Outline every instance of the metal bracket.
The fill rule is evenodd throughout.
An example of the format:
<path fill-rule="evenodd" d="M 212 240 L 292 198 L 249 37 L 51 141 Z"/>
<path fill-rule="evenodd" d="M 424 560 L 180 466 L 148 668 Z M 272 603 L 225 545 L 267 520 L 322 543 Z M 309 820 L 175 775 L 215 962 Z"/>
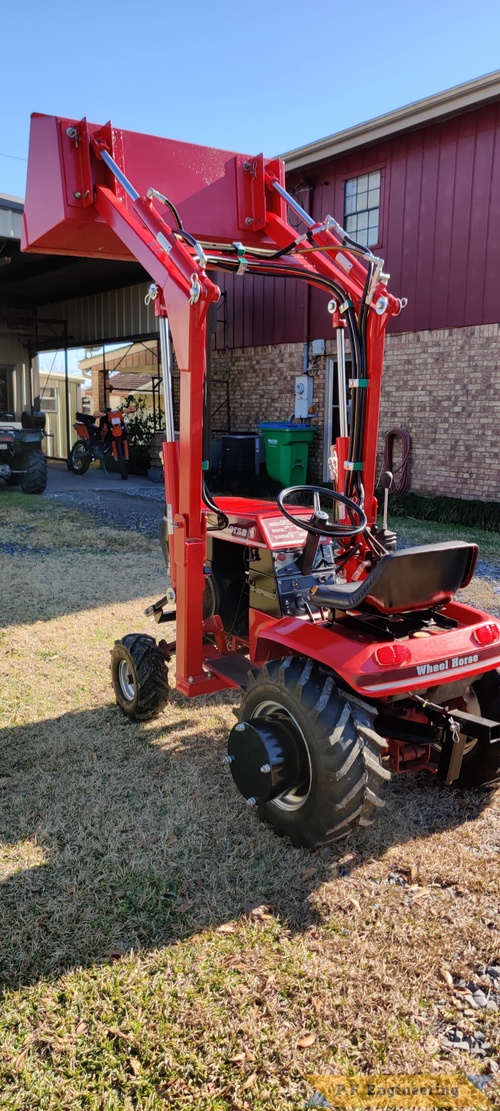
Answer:
<path fill-rule="evenodd" d="M 267 219 L 266 210 L 264 156 L 260 155 L 251 159 L 239 154 L 235 158 L 237 211 L 238 215 L 238 226 L 243 231 L 255 231 L 262 230 L 266 225 Z"/>
<path fill-rule="evenodd" d="M 236 252 L 239 264 L 236 274 L 240 276 L 244 275 L 247 269 L 248 265 L 248 261 L 245 257 L 245 249 L 242 243 L 237 241 L 233 242 L 233 246 Z"/>
<path fill-rule="evenodd" d="M 70 207 L 85 208 L 93 204 L 94 200 L 93 179 L 92 175 L 87 121 L 85 117 L 76 126 L 66 127 L 63 121 L 61 125 L 61 142 L 67 203 Z"/>
<path fill-rule="evenodd" d="M 445 784 L 449 785 L 457 779 L 460 773 L 467 737 L 460 732 L 460 727 L 457 721 L 450 717 L 446 726 L 443 731 L 444 736 L 438 768 L 438 774 Z"/>

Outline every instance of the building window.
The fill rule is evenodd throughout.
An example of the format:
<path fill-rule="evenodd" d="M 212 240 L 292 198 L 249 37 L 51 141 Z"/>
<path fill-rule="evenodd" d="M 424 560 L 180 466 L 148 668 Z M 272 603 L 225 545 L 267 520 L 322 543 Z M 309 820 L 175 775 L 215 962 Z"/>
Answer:
<path fill-rule="evenodd" d="M 43 387 L 41 393 L 41 407 L 42 411 L 48 414 L 58 412 L 58 398 L 59 390 L 54 387 Z"/>
<path fill-rule="evenodd" d="M 379 170 L 345 181 L 345 209 L 344 213 L 345 229 L 354 240 L 364 246 L 373 247 L 379 242 L 379 221 L 381 173 Z"/>

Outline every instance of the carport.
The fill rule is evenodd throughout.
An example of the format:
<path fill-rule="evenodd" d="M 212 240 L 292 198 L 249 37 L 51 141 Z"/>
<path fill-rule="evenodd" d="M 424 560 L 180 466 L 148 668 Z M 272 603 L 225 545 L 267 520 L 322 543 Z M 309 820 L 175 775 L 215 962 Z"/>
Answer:
<path fill-rule="evenodd" d="M 152 306 L 144 303 L 150 279 L 138 263 L 37 254 L 21 254 L 20 243 L 24 205 L 22 199 L 0 194 L 0 410 L 19 420 L 24 409 L 32 410 L 41 407 L 37 355 L 47 351 L 65 351 L 66 437 L 70 445 L 71 415 L 68 400 L 68 351 L 75 348 L 89 348 L 122 341 L 156 340 L 158 330 Z M 105 402 L 104 383 L 106 374 L 103 367 L 101 404 Z"/>

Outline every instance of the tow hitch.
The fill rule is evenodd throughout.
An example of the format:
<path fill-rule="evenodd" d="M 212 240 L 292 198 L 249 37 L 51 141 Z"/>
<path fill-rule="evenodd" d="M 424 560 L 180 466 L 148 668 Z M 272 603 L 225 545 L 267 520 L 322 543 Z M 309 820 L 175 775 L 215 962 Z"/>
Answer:
<path fill-rule="evenodd" d="M 491 744 L 500 742 L 500 723 L 456 709 L 450 710 L 428 701 L 413 693 L 409 693 L 409 697 L 420 704 L 432 724 L 427 725 L 380 714 L 374 719 L 374 728 L 385 738 L 425 744 L 440 744 L 441 750 L 437 773 L 447 786 L 459 777 L 466 745 L 471 739 Z"/>

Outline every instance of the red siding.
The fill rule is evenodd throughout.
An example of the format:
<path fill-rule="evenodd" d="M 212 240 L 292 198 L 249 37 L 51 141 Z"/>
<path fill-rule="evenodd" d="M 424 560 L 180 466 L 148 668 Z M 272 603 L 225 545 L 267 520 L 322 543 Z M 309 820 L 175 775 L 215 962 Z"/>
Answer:
<path fill-rule="evenodd" d="M 230 348 L 267 345 L 288 342 L 303 342 L 305 338 L 304 323 L 307 285 L 284 279 L 265 278 L 253 275 L 235 276 L 219 271 L 217 281 L 221 289 L 227 291 L 227 343 Z M 216 335 L 216 349 L 224 349 L 224 329 L 219 323 Z"/>
<path fill-rule="evenodd" d="M 301 176 L 314 184 L 313 213 L 318 218 L 332 209 L 338 220 L 343 218 L 343 188 L 345 180 L 371 169 L 383 169 L 380 252 L 391 275 L 390 291 L 408 298 L 408 305 L 401 317 L 391 323 L 391 331 L 412 331 L 500 322 L 500 306 L 496 290 L 500 263 L 500 105 L 493 104 L 394 138 L 318 167 L 304 168 Z M 313 293 L 310 337 L 324 335 L 328 326 L 321 300 Z"/>
<path fill-rule="evenodd" d="M 343 222 L 344 180 L 380 168 L 382 177 L 379 254 L 384 258 L 391 277 L 389 289 L 395 294 L 408 297 L 408 306 L 399 318 L 391 322 L 390 331 L 403 332 L 500 322 L 498 279 L 500 264 L 500 104 L 492 104 L 365 148 L 326 163 L 304 168 L 289 175 L 288 188 L 310 187 L 310 211 L 317 220 L 330 213 Z M 328 295 L 312 289 L 308 327 L 306 286 L 301 283 L 248 276 L 242 278 L 219 274 L 219 283 L 228 291 L 228 342 L 230 347 L 255 346 L 330 337 L 331 320 L 326 311 Z M 216 346 L 222 347 L 220 327 Z"/>

